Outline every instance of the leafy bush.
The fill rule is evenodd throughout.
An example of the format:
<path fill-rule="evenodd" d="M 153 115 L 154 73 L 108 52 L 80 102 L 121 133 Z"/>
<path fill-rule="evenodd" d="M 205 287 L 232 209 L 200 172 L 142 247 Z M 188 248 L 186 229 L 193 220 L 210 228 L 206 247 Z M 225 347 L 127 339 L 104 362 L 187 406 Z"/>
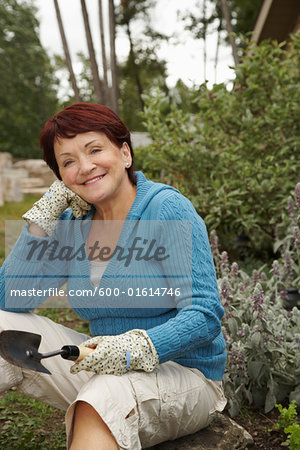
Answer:
<path fill-rule="evenodd" d="M 264 406 L 266 412 L 270 411 L 277 403 L 283 401 L 288 395 L 290 400 L 295 399 L 300 405 L 300 310 L 294 307 L 292 311 L 283 310 L 282 301 L 286 288 L 291 283 L 298 286 L 300 278 L 300 270 L 299 259 L 300 254 L 298 234 L 291 235 L 291 230 L 299 227 L 300 211 L 300 182 L 295 189 L 295 200 L 289 204 L 293 207 L 293 215 L 291 216 L 286 238 L 281 241 L 281 246 L 284 250 L 282 258 L 274 262 L 267 276 L 265 266 L 253 271 L 251 276 L 240 269 L 236 261 L 230 265 L 227 252 L 220 252 L 216 232 L 212 232 L 210 237 L 212 250 L 216 267 L 221 300 L 225 308 L 224 333 L 228 348 L 227 368 L 224 379 L 225 392 L 228 399 L 229 413 L 233 416 L 237 415 L 243 402 L 247 402 L 259 406 Z"/>
<path fill-rule="evenodd" d="M 46 51 L 41 44 L 39 36 L 39 25 L 37 10 L 34 6 L 32 1 L 2 0 L 0 4 L 0 76 L 1 80 L 0 87 L 0 140 L 1 144 L 0 151 L 9 152 L 15 157 L 22 158 L 41 158 L 42 153 L 40 149 L 38 138 L 43 123 L 51 115 L 55 113 L 58 107 L 57 94 L 57 80 L 54 75 L 52 65 Z"/>
<path fill-rule="evenodd" d="M 275 260 L 272 267 L 273 279 L 272 278 L 273 284 L 272 289 L 276 290 L 275 295 L 278 291 L 283 293 L 290 287 L 300 289 L 300 230 L 299 226 L 300 208 L 300 183 L 296 184 L 294 194 L 294 198 L 290 196 L 287 203 L 288 217 L 288 226 L 284 238 L 277 237 L 274 247 L 274 252 L 280 251 L 281 255 L 281 259 L 279 261 Z M 278 234 L 280 235 L 286 224 L 284 224 L 278 227 Z"/>
<path fill-rule="evenodd" d="M 287 426 L 289 427 L 284 428 L 284 431 L 288 436 L 287 442 L 290 450 L 299 450 L 300 446 L 300 425 L 297 423 L 292 423 L 294 424 Z"/>
<path fill-rule="evenodd" d="M 296 402 L 292 401 L 288 408 L 283 408 L 281 404 L 276 405 L 280 413 L 280 416 L 278 420 L 273 429 L 278 430 L 282 430 L 283 428 L 284 433 L 288 435 L 287 442 L 290 450 L 295 450 L 299 449 L 300 445 L 300 426 L 297 422 Z"/>
<path fill-rule="evenodd" d="M 248 42 L 248 50 L 241 64 L 235 68 L 236 77 L 233 88 L 230 92 L 224 84 L 215 85 L 211 90 L 204 84 L 195 93 L 194 100 L 198 113 L 185 113 L 176 103 L 169 105 L 169 98 L 157 90 L 153 96 L 145 97 L 144 123 L 153 142 L 147 150 L 143 150 L 142 169 L 158 179 L 164 170 L 164 182 L 168 180 L 190 198 L 210 229 L 216 230 L 222 242 L 231 245 L 229 238 L 244 233 L 249 236 L 252 248 L 270 250 L 275 236 L 275 225 L 283 220 L 285 200 L 298 180 L 300 169 L 299 153 L 300 149 L 299 117 L 300 113 L 299 99 L 300 95 L 299 71 L 300 45 L 300 32 L 294 36 L 287 53 L 280 44 L 264 42 L 258 46 Z"/>
<path fill-rule="evenodd" d="M 297 414 L 296 407 L 296 403 L 297 402 L 293 401 L 289 404 L 289 408 L 285 408 L 280 404 L 275 405 L 278 410 L 279 410 L 280 414 L 280 416 L 277 422 L 274 427 L 275 430 L 279 430 L 287 427 L 293 424 L 296 420 Z"/>

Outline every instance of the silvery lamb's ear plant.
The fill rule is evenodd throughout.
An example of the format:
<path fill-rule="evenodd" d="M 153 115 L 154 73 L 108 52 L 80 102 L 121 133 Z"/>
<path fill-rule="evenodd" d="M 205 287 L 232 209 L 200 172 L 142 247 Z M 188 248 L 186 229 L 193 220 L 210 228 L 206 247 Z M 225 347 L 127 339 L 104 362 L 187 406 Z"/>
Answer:
<path fill-rule="evenodd" d="M 256 406 L 264 406 L 265 412 L 269 412 L 277 403 L 282 402 L 288 395 L 291 402 L 294 398 L 300 405 L 300 310 L 295 307 L 292 311 L 286 311 L 282 305 L 282 297 L 289 285 L 298 286 L 300 277 L 299 252 L 300 241 L 298 237 L 300 210 L 300 182 L 295 188 L 295 199 L 293 203 L 293 216 L 289 215 L 289 223 L 287 234 L 283 240 L 275 244 L 277 248 L 282 250 L 282 257 L 274 262 L 269 272 L 270 276 L 266 277 L 265 266 L 253 271 L 250 276 L 241 270 L 236 262 L 230 264 L 227 253 L 219 251 L 217 234 L 213 231 L 210 236 L 211 245 L 215 263 L 221 300 L 225 310 L 225 316 L 223 320 L 223 329 L 227 345 L 228 357 L 224 381 L 225 393 L 227 397 L 229 413 L 233 417 L 238 414 L 243 403 L 247 402 Z"/>
<path fill-rule="evenodd" d="M 288 219 L 288 228 L 283 239 L 278 238 L 275 243 L 274 248 L 274 252 L 280 251 L 281 257 L 279 261 L 274 261 L 273 263 L 272 272 L 273 276 L 270 281 L 269 285 L 270 289 L 275 290 L 274 295 L 278 294 L 282 297 L 284 296 L 286 291 L 289 287 L 300 288 L 300 230 L 299 226 L 300 216 L 300 182 L 295 185 L 294 198 L 290 196 L 287 203 Z"/>

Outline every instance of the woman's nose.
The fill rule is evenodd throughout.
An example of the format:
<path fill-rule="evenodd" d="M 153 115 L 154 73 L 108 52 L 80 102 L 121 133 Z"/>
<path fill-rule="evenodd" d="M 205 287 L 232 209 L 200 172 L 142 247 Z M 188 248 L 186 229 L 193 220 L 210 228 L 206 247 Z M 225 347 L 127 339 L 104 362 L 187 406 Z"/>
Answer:
<path fill-rule="evenodd" d="M 95 165 L 88 157 L 84 156 L 85 157 L 80 158 L 79 163 L 79 169 L 82 174 L 85 174 L 90 173 L 94 170 L 96 166 Z"/>

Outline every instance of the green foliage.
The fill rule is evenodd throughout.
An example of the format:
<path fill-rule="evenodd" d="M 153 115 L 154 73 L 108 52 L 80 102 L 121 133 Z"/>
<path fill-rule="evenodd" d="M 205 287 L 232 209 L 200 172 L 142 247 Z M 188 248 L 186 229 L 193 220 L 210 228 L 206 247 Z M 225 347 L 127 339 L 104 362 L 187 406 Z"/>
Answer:
<path fill-rule="evenodd" d="M 159 86 L 166 92 L 168 90 L 165 82 L 166 76 L 166 62 L 157 56 L 157 51 L 162 41 L 167 39 L 168 37 L 162 33 L 157 32 L 154 28 L 151 18 L 151 14 L 156 3 L 152 0 L 127 0 L 122 1 L 116 12 L 116 18 L 118 27 L 122 27 L 128 39 L 129 45 L 129 53 L 127 58 L 119 67 L 120 108 L 122 117 L 129 129 L 137 131 L 143 131 L 144 129 L 140 114 L 144 107 L 143 94 L 151 92 L 154 85 Z"/>
<path fill-rule="evenodd" d="M 225 40 L 229 41 L 226 25 L 221 6 L 221 0 L 199 0 L 195 2 L 195 7 L 192 11 L 190 9 L 181 14 L 181 19 L 184 21 L 186 30 L 190 31 L 193 36 L 197 39 L 206 39 L 209 33 L 218 31 L 222 37 L 226 31 Z M 227 0 L 228 5 L 231 17 L 231 23 L 233 31 L 236 35 L 245 35 L 252 32 L 258 15 L 262 0 Z M 206 17 L 203 17 L 203 2 L 206 1 Z M 243 40 L 237 39 L 237 43 L 242 51 Z"/>
<path fill-rule="evenodd" d="M 285 428 L 284 431 L 288 436 L 286 443 L 287 442 L 290 450 L 299 450 L 300 448 L 300 426 L 298 423 L 294 423 Z"/>
<path fill-rule="evenodd" d="M 20 394 L 14 388 L 5 395 L 6 396 L 1 398 L 0 409 L 1 443 L 1 448 L 16 449 L 21 450 L 25 449 L 36 450 L 57 449 L 64 449 L 66 440 L 63 420 L 63 413 L 49 406 Z M 53 428 L 49 430 L 47 423 L 50 421 L 56 424 L 55 431 Z"/>
<path fill-rule="evenodd" d="M 122 64 L 119 65 L 119 77 L 120 99 L 120 105 L 121 115 L 128 128 L 135 131 L 144 131 L 145 129 L 141 118 L 142 106 L 140 101 L 140 97 L 136 82 L 136 76 L 135 71 L 137 69 L 141 80 L 142 92 L 145 93 L 150 93 L 154 86 L 160 86 L 163 91 L 167 94 L 168 90 L 165 82 L 166 76 L 166 62 L 158 58 L 155 53 L 155 49 L 149 49 L 145 50 L 138 48 L 135 52 L 135 65 L 132 64 L 132 57 L 129 56 L 127 60 Z"/>
<path fill-rule="evenodd" d="M 275 234 L 275 225 L 282 221 L 286 199 L 298 179 L 300 168 L 299 154 L 300 150 L 300 108 L 298 99 L 300 95 L 299 57 L 300 37 L 299 33 L 293 37 L 289 52 L 285 52 L 279 44 L 264 42 L 258 46 L 248 42 L 247 54 L 240 65 L 236 67 L 236 77 L 233 89 L 229 91 L 224 84 L 215 85 L 211 90 L 204 84 L 197 91 L 194 100 L 197 109 L 196 113 L 184 112 L 174 102 L 170 107 L 168 97 L 157 90 L 153 96 L 145 96 L 144 123 L 154 143 L 145 152 L 144 171 L 155 172 L 157 179 L 163 169 L 167 179 L 189 197 L 210 228 L 216 229 L 221 240 L 228 248 L 233 246 L 233 236 L 243 233 L 250 237 L 252 249 L 270 252 Z"/>
<path fill-rule="evenodd" d="M 278 410 L 279 410 L 280 414 L 280 416 L 277 422 L 273 428 L 277 430 L 279 430 L 287 427 L 291 425 L 296 421 L 297 413 L 296 407 L 296 403 L 297 402 L 293 401 L 290 403 L 288 408 L 284 408 L 281 404 L 277 404 L 275 405 Z"/>
<path fill-rule="evenodd" d="M 70 308 L 52 308 L 54 307 L 47 308 L 41 307 L 43 308 L 37 308 L 34 312 L 38 314 L 48 318 L 57 323 L 63 324 L 65 326 L 69 327 L 78 332 L 86 334 L 89 334 L 89 322 L 82 319 L 78 317 L 74 311 Z"/>
<path fill-rule="evenodd" d="M 208 34 L 209 27 L 217 21 L 222 23 L 223 21 L 221 6 L 220 4 L 220 0 L 214 1 L 201 0 L 201 1 L 198 0 L 195 5 L 196 14 L 189 9 L 178 15 L 184 22 L 185 26 L 185 30 L 189 31 L 195 39 L 206 39 Z M 222 25 L 219 29 L 223 29 Z M 208 14 L 208 10 L 211 12 Z M 203 14 L 204 10 L 206 14 Z"/>
<path fill-rule="evenodd" d="M 230 264 L 227 252 L 220 252 L 216 232 L 211 232 L 211 245 L 217 272 L 221 301 L 225 309 L 225 315 L 223 323 L 223 329 L 228 349 L 227 367 L 224 378 L 225 391 L 228 401 L 229 413 L 233 416 L 237 415 L 244 401 L 259 407 L 264 406 L 266 413 L 273 409 L 276 403 L 283 401 L 288 395 L 291 400 L 299 401 L 300 379 L 300 356 L 299 352 L 300 334 L 300 310 L 295 307 L 290 311 L 283 310 L 282 299 L 285 295 L 284 287 L 300 279 L 300 265 L 294 264 L 292 274 L 290 262 L 287 265 L 285 249 L 283 255 L 269 271 L 263 266 L 249 275 L 242 271 L 236 262 Z M 299 226 L 300 214 L 300 183 L 295 188 L 295 198 L 292 203 L 294 214 L 290 219 L 290 223 L 287 229 L 287 237 L 291 227 Z M 299 259 L 300 253 L 300 241 L 288 237 L 290 254 Z"/>
<path fill-rule="evenodd" d="M 288 436 L 287 442 L 290 450 L 299 450 L 300 446 L 300 426 L 298 422 L 297 423 L 297 418 L 296 401 L 292 401 L 289 405 L 289 407 L 285 408 L 280 404 L 275 405 L 278 409 L 280 413 L 280 416 L 278 420 L 273 429 L 278 430 L 283 430 Z"/>
<path fill-rule="evenodd" d="M 36 11 L 30 2 L 11 0 L 3 0 L 0 4 L 0 76 L 1 80 L 0 89 L 0 131 L 1 151 L 7 151 L 18 157 L 40 157 L 38 138 L 41 126 L 50 115 L 55 112 L 57 105 L 55 84 L 49 59 L 39 40 L 38 21 L 35 16 Z"/>
<path fill-rule="evenodd" d="M 277 227 L 281 234 L 283 233 L 282 229 L 285 228 L 285 236 L 277 237 L 274 246 L 274 251 L 282 253 L 279 261 L 275 260 L 272 266 L 272 284 L 271 288 L 275 293 L 275 297 L 278 293 L 284 296 L 288 288 L 293 287 L 300 290 L 300 230 L 299 226 L 300 216 L 300 183 L 296 184 L 294 194 L 294 198 L 290 196 L 287 203 L 288 217 L 281 226 Z"/>
<path fill-rule="evenodd" d="M 229 0 L 228 2 L 232 17 L 233 31 L 238 34 L 245 34 L 253 31 L 253 30 L 262 2 L 261 0 Z M 219 4 L 220 4 L 220 0 L 216 0 Z"/>
<path fill-rule="evenodd" d="M 171 103 L 175 103 L 180 110 L 186 113 L 198 113 L 198 108 L 194 100 L 195 92 L 198 88 L 194 85 L 193 87 L 188 87 L 180 78 L 174 87 L 169 90 L 169 96 Z"/>

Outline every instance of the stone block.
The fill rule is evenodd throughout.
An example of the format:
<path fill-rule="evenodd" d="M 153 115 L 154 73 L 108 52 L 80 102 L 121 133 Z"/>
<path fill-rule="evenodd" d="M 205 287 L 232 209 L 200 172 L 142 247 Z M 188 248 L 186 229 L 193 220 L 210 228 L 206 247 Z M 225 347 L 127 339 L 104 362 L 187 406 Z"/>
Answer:
<path fill-rule="evenodd" d="M 34 177 L 36 178 L 22 178 L 21 180 L 21 184 L 22 190 L 26 189 L 27 190 L 33 188 L 37 188 L 42 187 L 44 186 L 44 182 L 42 178 L 38 178 Z"/>
<path fill-rule="evenodd" d="M 43 195 L 48 191 L 49 187 L 47 186 L 43 186 L 39 187 L 34 187 L 22 188 L 22 193 L 25 194 L 29 194 L 39 196 L 41 197 Z"/>
<path fill-rule="evenodd" d="M 1 173 L 4 169 L 12 167 L 12 156 L 10 153 L 4 152 L 0 152 L 0 171 Z"/>
<path fill-rule="evenodd" d="M 254 442 L 252 436 L 241 426 L 224 414 L 219 413 L 215 413 L 211 422 L 208 427 L 198 432 L 191 435 L 182 437 L 173 441 L 168 441 L 154 446 L 148 449 L 150 450 L 241 450 L 253 446 Z"/>
<path fill-rule="evenodd" d="M 20 179 L 20 180 L 24 178 L 28 178 L 28 171 L 22 168 L 20 168 L 16 169 L 12 167 L 10 168 L 5 168 L 2 173 L 5 176 L 13 176 Z"/>
<path fill-rule="evenodd" d="M 13 164 L 13 169 L 23 169 L 27 170 L 30 178 L 43 178 L 43 185 L 48 187 L 57 179 L 53 172 L 48 166 L 44 160 L 38 159 L 28 159 L 26 160 L 22 160 L 17 162 Z"/>
<path fill-rule="evenodd" d="M 3 177 L 4 176 L 0 175 L 0 205 L 1 207 L 4 203 L 4 196 L 3 192 L 4 188 L 4 182 Z"/>
<path fill-rule="evenodd" d="M 2 176 L 3 180 L 2 187 L 3 185 L 3 193 L 4 201 L 7 201 L 18 202 L 23 200 L 23 194 L 21 188 L 21 182 L 19 177 L 11 173 L 12 174 L 6 174 Z"/>

